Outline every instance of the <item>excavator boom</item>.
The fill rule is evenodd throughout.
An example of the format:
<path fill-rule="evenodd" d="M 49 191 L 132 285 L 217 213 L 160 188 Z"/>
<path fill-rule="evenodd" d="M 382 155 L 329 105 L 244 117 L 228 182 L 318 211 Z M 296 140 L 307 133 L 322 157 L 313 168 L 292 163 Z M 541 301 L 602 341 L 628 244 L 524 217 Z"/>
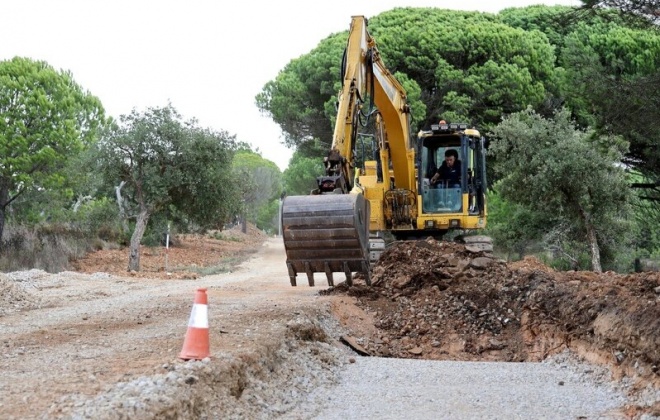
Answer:
<path fill-rule="evenodd" d="M 348 284 L 352 286 L 353 272 L 361 273 L 370 285 L 370 264 L 377 259 L 385 245 L 384 240 L 373 236 L 388 231 L 395 238 L 441 237 L 451 229 L 469 230 L 485 227 L 485 164 L 484 141 L 477 130 L 468 128 L 467 124 L 433 124 L 430 130 L 420 131 L 415 141 L 411 141 L 410 113 L 405 90 L 384 65 L 374 40 L 367 31 L 367 20 L 362 16 L 353 16 L 342 64 L 343 76 L 342 87 L 338 95 L 337 115 L 331 148 L 324 160 L 325 174 L 317 178 L 318 188 L 306 196 L 289 196 L 283 200 L 281 218 L 283 238 L 291 284 L 295 287 L 297 274 L 306 273 L 310 287 L 314 285 L 314 273 L 325 273 L 330 286 L 334 285 L 333 272 L 344 272 Z M 438 185 L 433 177 L 443 160 L 445 152 L 454 154 L 465 163 L 454 171 L 456 179 L 450 184 Z M 371 154 L 358 152 L 365 137 L 370 138 Z"/>

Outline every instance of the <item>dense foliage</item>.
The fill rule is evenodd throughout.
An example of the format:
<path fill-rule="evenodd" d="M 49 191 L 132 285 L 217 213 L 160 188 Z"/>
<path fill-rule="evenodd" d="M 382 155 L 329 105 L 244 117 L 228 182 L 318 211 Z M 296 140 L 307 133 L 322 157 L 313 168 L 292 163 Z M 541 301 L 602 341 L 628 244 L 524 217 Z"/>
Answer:
<path fill-rule="evenodd" d="M 64 181 L 61 171 L 67 160 L 73 157 L 95 139 L 98 127 L 103 124 L 103 109 L 99 99 L 86 92 L 73 79 L 70 73 L 56 70 L 45 62 L 17 57 L 11 60 L 0 61 L 0 249 L 1 247 L 6 214 L 11 203 L 27 192 L 36 190 L 58 188 Z"/>
<path fill-rule="evenodd" d="M 230 166 L 233 155 L 234 139 L 226 133 L 199 128 L 194 121 L 184 122 L 173 106 L 161 108 L 151 108 L 142 113 L 135 110 L 130 114 L 121 116 L 119 124 L 111 126 L 96 145 L 97 170 L 105 176 L 106 182 L 117 185 L 119 204 L 125 217 L 135 220 L 130 246 L 129 270 L 139 270 L 139 246 L 150 218 L 156 214 L 162 214 L 173 208 L 191 222 L 204 227 L 219 227 L 232 216 L 237 189 L 230 171 L 225 170 Z"/>
<path fill-rule="evenodd" d="M 406 90 L 413 115 L 412 123 L 414 132 L 441 118 L 451 121 L 462 121 L 481 126 L 490 126 L 498 123 L 503 114 L 523 109 L 530 104 L 540 108 L 556 88 L 555 57 L 553 49 L 543 34 L 537 31 L 530 32 L 504 25 L 496 16 L 475 12 L 462 12 L 431 8 L 426 9 L 400 8 L 380 14 L 369 21 L 369 30 L 376 40 L 379 50 L 388 69 L 394 73 Z M 286 142 L 311 157 L 322 155 L 329 147 L 332 140 L 336 95 L 339 88 L 341 59 L 346 42 L 347 31 L 331 36 L 321 42 L 313 51 L 290 62 L 275 79 L 267 83 L 255 100 L 262 111 L 272 116 L 286 134 Z M 323 145 L 323 149 L 304 147 L 316 141 Z"/>
<path fill-rule="evenodd" d="M 538 29 L 545 33 L 556 48 L 559 65 L 562 69 L 562 102 L 571 109 L 579 125 L 595 129 L 599 134 L 607 136 L 619 135 L 630 144 L 621 161 L 630 173 L 628 180 L 634 192 L 635 213 L 642 226 L 637 235 L 643 236 L 644 226 L 660 226 L 660 127 L 652 121 L 660 120 L 660 74 L 658 62 L 660 55 L 660 32 L 657 23 L 657 12 L 660 8 L 658 1 L 615 1 L 583 1 L 584 5 L 581 9 L 534 7 L 507 10 L 500 13 L 510 25 L 528 29 Z M 639 253 L 656 252 L 660 249 L 660 242 L 647 235 L 635 241 Z"/>
<path fill-rule="evenodd" d="M 295 152 L 292 157 L 287 168 L 283 175 L 284 187 L 286 195 L 306 195 L 318 187 L 316 180 L 317 176 L 321 175 L 324 171 L 323 165 L 321 159 L 306 157 L 299 152 Z"/>
<path fill-rule="evenodd" d="M 493 131 L 490 152 L 495 155 L 495 170 L 501 177 L 500 192 L 503 198 L 526 207 L 534 213 L 554 222 L 546 228 L 546 233 L 559 226 L 564 232 L 557 244 L 565 253 L 566 246 L 561 243 L 567 240 L 572 243 L 570 248 L 575 249 L 575 244 L 582 243 L 586 245 L 585 251 L 591 254 L 591 269 L 598 272 L 602 271 L 601 250 L 608 246 L 615 246 L 629 227 L 626 222 L 630 217 L 629 190 L 624 169 L 618 164 L 627 144 L 616 137 L 593 137 L 591 133 L 577 130 L 570 119 L 570 113 L 565 109 L 558 112 L 553 119 L 545 119 L 530 109 L 506 117 Z"/>
<path fill-rule="evenodd" d="M 277 217 L 279 208 L 277 205 L 282 191 L 281 182 L 281 172 L 275 163 L 252 151 L 242 151 L 237 153 L 232 162 L 232 170 L 238 186 L 238 209 L 237 213 L 241 219 L 243 231 L 247 230 L 246 222 L 250 221 L 262 229 L 271 232 L 276 231 L 278 224 Z"/>
<path fill-rule="evenodd" d="M 396 8 L 373 17 L 368 21 L 383 61 L 408 92 L 413 133 L 440 118 L 473 124 L 488 135 L 491 189 L 489 193 L 489 232 L 496 240 L 496 248 L 513 259 L 530 252 L 545 253 L 560 267 L 629 270 L 635 257 L 660 257 L 660 189 L 660 44 L 655 1 L 584 1 L 581 8 L 537 6 L 506 9 L 497 14 L 447 10 L 438 8 Z M 171 105 L 122 116 L 118 122 L 105 121 L 101 101 L 76 84 L 69 72 L 57 71 L 44 62 L 19 57 L 0 62 L 0 246 L 6 221 L 12 227 L 9 241 L 20 242 L 30 227 L 56 232 L 55 225 L 104 240 L 130 242 L 134 250 L 141 240 L 156 244 L 170 223 L 175 231 L 201 231 L 237 220 L 249 221 L 270 232 L 277 231 L 281 195 L 308 194 L 323 171 L 321 160 L 332 143 L 341 65 L 347 31 L 329 35 L 308 53 L 293 59 L 255 97 L 257 107 L 280 125 L 287 145 L 296 150 L 284 174 L 266 156 L 237 141 L 228 133 L 199 127 L 194 120 L 184 121 Z M 5 253 L 4 262 L 16 256 Z"/>
<path fill-rule="evenodd" d="M 640 18 L 645 22 L 649 24 L 656 24 L 660 23 L 660 3 L 656 0 L 582 0 L 583 5 L 581 9 L 588 10 L 600 10 L 604 9 L 617 11 L 621 17 L 633 23 L 638 23 Z"/>

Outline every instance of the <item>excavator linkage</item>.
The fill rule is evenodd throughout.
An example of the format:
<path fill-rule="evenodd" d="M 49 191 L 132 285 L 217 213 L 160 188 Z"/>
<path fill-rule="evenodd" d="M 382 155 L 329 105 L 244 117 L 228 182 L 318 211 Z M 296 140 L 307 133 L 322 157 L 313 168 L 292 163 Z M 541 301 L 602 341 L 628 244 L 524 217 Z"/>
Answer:
<path fill-rule="evenodd" d="M 329 286 L 334 286 L 333 272 L 341 272 L 345 273 L 347 285 L 352 285 L 352 272 L 360 272 L 365 276 L 367 284 L 370 285 L 369 248 L 369 202 L 360 194 L 321 194 L 323 195 L 289 196 L 283 199 L 281 217 L 283 239 L 287 257 L 287 265 L 292 287 L 296 285 L 296 277 L 298 273 L 307 273 L 309 286 L 314 286 L 314 273 L 319 272 L 326 274 Z"/>

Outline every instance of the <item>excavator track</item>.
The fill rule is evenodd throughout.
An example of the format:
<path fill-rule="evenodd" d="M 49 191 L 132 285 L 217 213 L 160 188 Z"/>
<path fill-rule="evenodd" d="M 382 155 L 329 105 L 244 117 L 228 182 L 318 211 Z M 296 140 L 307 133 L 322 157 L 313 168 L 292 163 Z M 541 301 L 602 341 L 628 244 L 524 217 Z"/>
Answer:
<path fill-rule="evenodd" d="M 297 273 L 306 273 L 309 285 L 314 287 L 314 273 L 318 272 L 325 273 L 329 286 L 334 286 L 333 272 L 344 272 L 348 286 L 353 284 L 353 272 L 359 272 L 365 276 L 367 285 L 371 285 L 370 277 L 369 230 L 369 202 L 360 194 L 322 194 L 324 195 L 288 196 L 283 200 L 281 216 L 283 240 L 287 258 L 286 262 L 292 287 L 297 285 L 296 279 Z"/>

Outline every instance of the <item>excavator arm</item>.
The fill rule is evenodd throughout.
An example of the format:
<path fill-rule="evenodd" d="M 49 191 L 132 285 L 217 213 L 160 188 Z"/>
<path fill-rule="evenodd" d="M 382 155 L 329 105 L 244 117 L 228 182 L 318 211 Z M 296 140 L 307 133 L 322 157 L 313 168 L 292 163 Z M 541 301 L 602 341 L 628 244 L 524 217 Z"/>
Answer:
<path fill-rule="evenodd" d="M 405 90 L 386 68 L 381 59 L 374 40 L 367 31 L 367 20 L 362 16 L 353 16 L 342 64 L 343 74 L 342 88 L 338 96 L 337 116 L 331 149 L 324 159 L 325 175 L 317 178 L 318 189 L 310 196 L 290 196 L 283 199 L 281 216 L 283 239 L 287 256 L 287 263 L 291 284 L 295 286 L 297 273 L 307 273 L 309 286 L 314 286 L 314 273 L 325 273 L 330 286 L 334 285 L 333 272 L 344 272 L 348 285 L 352 285 L 352 272 L 362 273 L 370 285 L 369 233 L 370 213 L 370 201 L 364 197 L 364 189 L 357 183 L 354 151 L 359 128 L 364 120 L 375 114 L 379 143 L 381 165 L 387 173 L 385 183 L 390 183 L 389 170 L 390 163 L 397 188 L 416 191 L 414 175 L 414 149 L 410 143 L 409 114 Z M 367 101 L 375 103 L 375 110 L 364 108 Z"/>
<path fill-rule="evenodd" d="M 362 119 L 369 118 L 372 109 L 364 110 L 366 100 L 372 101 L 379 115 L 378 124 L 383 125 L 387 124 L 387 135 L 380 146 L 380 150 L 389 150 L 395 177 L 401 188 L 414 188 L 412 165 L 412 151 L 410 142 L 409 113 L 405 90 L 387 69 L 382 61 L 374 40 L 367 31 L 367 20 L 362 16 L 354 16 L 351 23 L 347 45 L 342 64 L 343 74 L 342 89 L 339 93 L 337 114 L 332 146 L 324 161 L 327 178 L 321 177 L 318 181 L 320 193 L 331 192 L 339 188 L 342 193 L 348 193 L 353 186 L 354 172 L 354 153 L 355 143 Z M 322 181 L 333 177 L 337 177 L 336 183 L 328 182 L 324 186 Z"/>

